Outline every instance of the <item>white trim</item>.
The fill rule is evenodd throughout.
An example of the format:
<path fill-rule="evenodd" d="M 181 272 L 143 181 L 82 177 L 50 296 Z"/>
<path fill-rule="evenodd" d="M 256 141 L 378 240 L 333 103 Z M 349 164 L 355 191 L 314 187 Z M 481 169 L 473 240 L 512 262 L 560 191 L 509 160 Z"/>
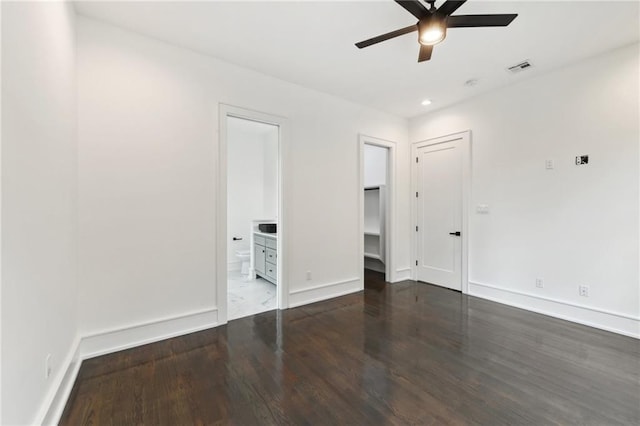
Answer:
<path fill-rule="evenodd" d="M 2 289 L 4 285 L 2 281 L 2 246 L 5 244 L 1 244 L 3 231 L 2 230 L 2 211 L 3 213 L 2 204 L 2 187 L 1 182 L 3 174 L 2 171 L 2 149 L 3 145 L 1 140 L 2 138 L 2 124 L 0 119 L 0 319 L 3 318 L 2 313 Z M 0 423 L 2 420 L 2 407 L 3 403 L 2 390 L 3 386 L 2 385 L 2 363 L 0 363 Z M 0 327 L 0 357 L 3 352 L 2 347 L 2 333 Z M 0 3 L 0 22 L 2 22 L 2 6 Z M 0 94 L 3 93 L 2 88 L 2 80 L 0 77 Z M 2 68 L 2 56 L 0 53 L 0 71 Z M 0 102 L 0 117 L 2 117 L 2 102 Z M 2 36 L 0 30 L 0 46 Z M 77 116 L 73 118 L 77 121 Z"/>
<path fill-rule="evenodd" d="M 550 316 L 604 330 L 640 339 L 640 317 L 583 305 L 521 291 L 484 283 L 470 281 L 470 295 Z"/>
<path fill-rule="evenodd" d="M 351 279 L 328 283 L 327 283 L 293 291 L 290 294 L 290 307 L 292 308 L 309 304 L 337 297 L 361 291 L 361 277 L 356 277 Z"/>
<path fill-rule="evenodd" d="M 98 332 L 83 336 L 80 343 L 80 354 L 83 360 L 167 339 L 218 326 L 218 308 L 211 308 L 168 318 L 159 319 Z"/>
<path fill-rule="evenodd" d="M 455 141 L 460 141 L 460 147 L 462 151 L 462 212 L 461 247 L 461 290 L 464 295 L 469 293 L 468 265 L 469 253 L 469 223 L 471 192 L 471 130 L 464 131 L 422 141 L 412 143 L 411 148 L 411 205 L 411 220 L 413 224 L 417 224 L 417 210 L 418 204 L 414 195 L 417 190 L 417 165 L 413 160 L 417 154 L 417 149 L 421 147 Z M 417 238 L 415 232 L 411 232 L 411 251 L 412 255 L 411 268 L 411 278 L 417 280 L 417 268 L 415 264 L 415 259 L 417 259 Z"/>
<path fill-rule="evenodd" d="M 316 290 L 318 289 L 322 289 L 339 285 L 343 285 L 343 284 L 359 280 L 359 277 L 355 278 L 334 282 L 322 284 L 297 290 L 291 291 L 290 295 L 294 295 L 303 293 Z"/>
<path fill-rule="evenodd" d="M 590 307 L 558 299 L 538 295 L 517 290 L 505 288 L 489 284 L 472 281 L 470 281 L 470 285 L 475 286 L 480 286 L 506 292 L 552 302 L 583 309 L 588 309 L 588 310 L 605 314 L 633 320 L 640 321 L 640 316 L 635 316 L 616 312 L 598 308 Z"/>
<path fill-rule="evenodd" d="M 358 138 L 359 160 L 359 171 L 358 190 L 359 210 L 358 223 L 359 254 L 358 265 L 361 282 L 361 288 L 364 288 L 364 173 L 364 145 L 372 145 L 388 149 L 387 164 L 387 178 L 385 184 L 386 189 L 385 234 L 385 280 L 389 282 L 395 282 L 396 279 L 395 274 L 396 233 L 395 229 L 396 205 L 396 150 L 397 146 L 396 142 L 390 141 L 369 136 L 360 133 Z"/>
<path fill-rule="evenodd" d="M 72 343 L 71 348 L 61 366 L 55 380 L 55 384 L 51 387 L 36 417 L 36 424 L 45 425 L 54 425 L 58 423 L 65 407 L 79 371 L 81 362 L 79 354 L 80 343 L 81 339 L 78 335 Z"/>
<path fill-rule="evenodd" d="M 63 363 L 56 378 L 56 383 L 51 389 L 36 418 L 36 424 L 51 425 L 58 424 L 69 397 L 83 361 L 95 357 L 147 344 L 212 328 L 218 325 L 216 307 L 184 314 L 101 331 L 76 338 L 67 357 Z"/>
<path fill-rule="evenodd" d="M 279 309 L 286 309 L 289 305 L 289 284 L 288 273 L 286 269 L 288 254 L 287 221 L 289 217 L 285 201 L 289 193 L 287 172 L 289 145 L 289 124 L 287 118 L 220 103 L 218 116 L 219 128 L 215 161 L 218 169 L 217 181 L 216 208 L 216 270 L 218 317 L 219 324 L 227 324 L 227 178 L 227 117 L 234 117 L 279 126 L 278 155 L 278 228 L 277 269 L 277 300 Z"/>
<path fill-rule="evenodd" d="M 395 280 L 391 282 L 398 282 L 412 279 L 412 269 L 409 267 L 405 268 L 399 269 L 396 270 Z"/>

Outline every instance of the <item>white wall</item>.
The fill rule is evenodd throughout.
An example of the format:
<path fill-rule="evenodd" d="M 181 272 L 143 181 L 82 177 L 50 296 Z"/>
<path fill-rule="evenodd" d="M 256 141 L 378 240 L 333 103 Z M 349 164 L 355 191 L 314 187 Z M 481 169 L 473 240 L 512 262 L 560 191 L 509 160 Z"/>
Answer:
<path fill-rule="evenodd" d="M 399 142 L 399 158 L 409 157 L 406 145 L 407 121 L 136 34 L 82 17 L 78 18 L 79 137 L 79 229 L 81 321 L 86 332 L 119 327 L 216 307 L 215 256 L 216 156 L 219 102 L 288 117 L 291 131 L 285 154 L 287 228 L 289 232 L 289 261 L 285 272 L 297 303 L 341 291 L 352 291 L 359 278 L 359 217 L 358 134 L 362 133 Z M 408 240 L 409 192 L 398 190 L 398 267 L 408 267 L 408 247 L 399 243 Z M 408 173 L 399 173 L 398 188 L 408 188 Z M 346 284 L 314 290 L 309 288 L 338 282 Z M 310 270 L 314 279 L 307 281 L 305 275 Z"/>
<path fill-rule="evenodd" d="M 364 147 L 364 186 L 367 187 L 382 185 L 386 185 L 387 175 L 387 162 L 388 148 L 365 144 Z M 402 159 L 406 162 L 406 157 Z"/>
<path fill-rule="evenodd" d="M 31 424 L 41 420 L 65 371 L 77 332 L 76 225 L 76 200 L 75 19 L 73 7 L 66 3 L 2 2 L 2 11 L 2 304 L 1 308 L 2 364 L 2 424 Z M 45 356 L 52 353 L 52 376 L 45 380 Z"/>
<path fill-rule="evenodd" d="M 252 220 L 275 219 L 277 211 L 277 173 L 278 127 L 262 123 L 253 122 L 229 116 L 227 126 L 227 155 L 228 185 L 227 198 L 228 248 L 227 261 L 231 269 L 239 269 L 240 264 L 235 254 L 236 249 L 249 249 Z M 242 241 L 233 241 L 232 237 L 241 237 Z M 256 125 L 262 129 L 256 130 Z"/>
<path fill-rule="evenodd" d="M 279 148 L 278 144 L 279 138 L 279 129 L 276 127 L 271 127 L 271 131 L 266 134 L 263 141 L 264 147 L 264 175 L 263 179 L 264 193 L 264 218 L 269 219 L 273 218 L 277 219 L 278 215 L 278 202 L 279 198 L 278 187 L 278 156 Z"/>
<path fill-rule="evenodd" d="M 635 44 L 427 115 L 410 120 L 410 141 L 415 142 L 468 129 L 472 130 L 472 186 L 470 228 L 470 293 L 628 334 L 640 335 L 638 319 L 640 307 L 638 265 L 639 204 L 638 143 L 639 139 L 638 74 L 638 44 Z M 575 155 L 589 154 L 589 165 L 574 166 Z M 590 296 L 586 298 L 578 295 L 579 284 L 590 285 Z M 475 214 L 476 204 L 489 204 L 490 214 Z M 535 277 L 544 277 L 544 289 L 535 288 Z M 554 170 L 545 170 L 545 159 L 555 160 Z"/>

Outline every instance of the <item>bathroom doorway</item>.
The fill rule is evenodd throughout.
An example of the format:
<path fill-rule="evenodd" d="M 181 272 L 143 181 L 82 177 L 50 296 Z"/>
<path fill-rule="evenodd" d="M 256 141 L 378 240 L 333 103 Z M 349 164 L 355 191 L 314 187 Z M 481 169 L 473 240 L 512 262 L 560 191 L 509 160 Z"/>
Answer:
<path fill-rule="evenodd" d="M 219 217 L 219 233 L 226 236 L 224 247 L 219 244 L 218 269 L 219 284 L 218 298 L 219 323 L 285 307 L 281 266 L 282 251 L 281 206 L 280 151 L 282 131 L 282 123 L 267 115 L 221 105 L 220 164 L 226 166 L 226 173 L 220 172 L 220 186 L 224 186 L 224 194 L 220 191 L 220 196 L 224 198 L 225 209 L 218 209 L 226 218 Z"/>

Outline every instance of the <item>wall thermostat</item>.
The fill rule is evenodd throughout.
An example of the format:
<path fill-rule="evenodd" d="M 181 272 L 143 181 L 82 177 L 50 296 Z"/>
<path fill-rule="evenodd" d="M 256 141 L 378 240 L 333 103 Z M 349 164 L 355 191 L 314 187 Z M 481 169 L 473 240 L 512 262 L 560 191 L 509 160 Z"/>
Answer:
<path fill-rule="evenodd" d="M 580 156 L 576 156 L 575 160 L 575 164 L 578 165 L 584 165 L 588 164 L 589 159 L 588 155 L 582 155 Z"/>

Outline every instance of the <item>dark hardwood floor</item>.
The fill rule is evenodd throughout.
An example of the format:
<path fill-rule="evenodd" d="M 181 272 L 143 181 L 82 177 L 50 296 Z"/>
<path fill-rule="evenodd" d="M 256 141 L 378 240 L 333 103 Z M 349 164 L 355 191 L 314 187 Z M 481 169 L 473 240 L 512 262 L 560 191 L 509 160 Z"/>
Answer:
<path fill-rule="evenodd" d="M 544 425 L 549 424 L 640 425 L 640 341 L 521 310 L 425 284 L 410 281 L 387 286 L 379 274 L 367 272 L 364 292 L 281 312 L 273 311 L 238 320 L 221 327 L 84 361 L 62 418 L 61 425 L 102 424 L 108 425 L 301 424 L 335 425 L 416 424 Z"/>

